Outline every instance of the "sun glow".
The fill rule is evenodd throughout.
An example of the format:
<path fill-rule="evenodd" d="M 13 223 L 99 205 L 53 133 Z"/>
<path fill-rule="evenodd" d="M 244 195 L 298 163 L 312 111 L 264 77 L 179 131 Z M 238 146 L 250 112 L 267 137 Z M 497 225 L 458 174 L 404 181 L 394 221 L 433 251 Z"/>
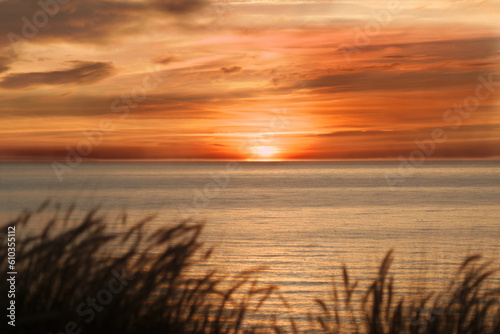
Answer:
<path fill-rule="evenodd" d="M 275 160 L 276 155 L 280 152 L 279 151 L 276 147 L 272 146 L 256 146 L 252 147 L 252 152 L 255 159 L 256 160 L 268 161 Z"/>

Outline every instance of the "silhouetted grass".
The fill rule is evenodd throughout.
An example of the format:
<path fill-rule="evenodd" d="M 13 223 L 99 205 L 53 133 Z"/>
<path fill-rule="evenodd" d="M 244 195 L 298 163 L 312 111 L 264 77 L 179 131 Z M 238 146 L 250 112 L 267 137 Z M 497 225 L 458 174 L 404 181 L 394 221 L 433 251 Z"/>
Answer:
<path fill-rule="evenodd" d="M 281 319 L 279 313 L 269 318 L 262 317 L 261 323 L 248 322 L 248 315 L 258 314 L 263 304 L 272 296 L 281 298 L 285 307 L 294 308 L 280 295 L 277 287 L 261 285 L 257 279 L 261 268 L 251 269 L 232 277 L 221 278 L 215 267 L 200 271 L 212 252 L 199 242 L 203 224 L 183 222 L 174 226 L 158 228 L 152 233 L 144 228 L 154 217 L 149 217 L 131 226 L 126 225 L 125 215 L 119 234 L 93 210 L 77 224 L 70 224 L 72 208 L 62 217 L 55 215 L 34 235 L 21 233 L 40 225 L 38 220 L 47 203 L 34 213 L 25 212 L 15 220 L 1 227 L 4 234 L 8 226 L 16 226 L 17 233 L 16 252 L 16 327 L 9 326 L 5 315 L 0 326 L 1 332 L 32 333 L 213 333 L 251 333 L 255 332 L 298 333 L 500 333 L 499 300 L 500 289 L 488 289 L 485 281 L 492 275 L 491 264 L 482 262 L 479 256 L 468 257 L 458 269 L 454 279 L 446 290 L 440 293 L 430 293 L 418 298 L 396 298 L 394 279 L 389 273 L 393 251 L 388 252 L 367 291 L 360 298 L 358 282 L 352 281 L 345 266 L 340 288 L 334 281 L 330 301 L 316 299 L 318 311 L 309 311 L 309 326 L 297 325 L 294 319 Z M 6 311 L 8 305 L 7 295 L 9 287 L 6 275 L 7 270 L 2 270 L 0 286 L 1 308 Z M 7 268 L 7 249 L 4 244 L 0 251 L 1 268 Z M 123 252 L 112 251 L 112 246 L 119 244 Z"/>
<path fill-rule="evenodd" d="M 494 271 L 489 269 L 492 263 L 480 263 L 481 256 L 477 255 L 466 258 L 456 273 L 455 277 L 444 292 L 438 294 L 433 292 L 406 300 L 403 295 L 399 300 L 395 300 L 394 278 L 389 276 L 390 265 L 393 259 L 391 250 L 386 255 L 381 264 L 377 275 L 364 294 L 360 301 L 361 311 L 353 312 L 352 297 L 358 284 L 350 281 L 346 267 L 343 268 L 343 290 L 344 298 L 340 298 L 335 282 L 333 286 L 333 295 L 330 305 L 321 299 L 316 300 L 322 311 L 322 315 L 317 315 L 315 319 L 321 326 L 322 331 L 326 333 L 424 333 L 428 334 L 469 333 L 500 333 L 499 287 L 493 288 L 487 288 L 484 281 L 493 275 Z M 344 322 L 340 321 L 340 313 L 344 314 Z"/>

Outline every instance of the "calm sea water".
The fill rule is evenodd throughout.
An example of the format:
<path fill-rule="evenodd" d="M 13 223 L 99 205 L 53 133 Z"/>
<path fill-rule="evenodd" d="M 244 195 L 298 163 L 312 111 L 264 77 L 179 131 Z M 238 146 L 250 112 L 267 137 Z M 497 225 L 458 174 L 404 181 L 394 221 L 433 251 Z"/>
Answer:
<path fill-rule="evenodd" d="M 259 275 L 261 282 L 276 284 L 300 314 L 315 307 L 312 300 L 317 297 L 325 298 L 330 293 L 332 277 L 339 280 L 341 264 L 346 262 L 352 276 L 358 277 L 362 283 L 375 276 L 376 268 L 389 248 L 395 250 L 395 261 L 392 267 L 400 291 L 413 290 L 420 286 L 429 289 L 443 287 L 466 255 L 479 252 L 499 266 L 500 236 L 500 162 L 428 162 L 417 168 L 398 187 L 392 188 L 386 182 L 386 173 L 398 173 L 398 162 L 275 162 L 271 163 L 183 162 L 118 162 L 114 163 L 82 163 L 60 182 L 49 163 L 0 163 L 0 200 L 2 221 L 13 219 L 22 209 L 34 209 L 48 198 L 66 207 L 75 202 L 81 214 L 98 205 L 108 217 L 115 217 L 123 210 L 127 211 L 130 222 L 135 222 L 149 214 L 158 213 L 158 218 L 150 224 L 151 228 L 188 218 L 207 221 L 203 239 L 207 244 L 216 246 L 212 261 L 224 275 L 263 265 L 270 268 Z M 498 275 L 491 284 L 499 285 Z"/>

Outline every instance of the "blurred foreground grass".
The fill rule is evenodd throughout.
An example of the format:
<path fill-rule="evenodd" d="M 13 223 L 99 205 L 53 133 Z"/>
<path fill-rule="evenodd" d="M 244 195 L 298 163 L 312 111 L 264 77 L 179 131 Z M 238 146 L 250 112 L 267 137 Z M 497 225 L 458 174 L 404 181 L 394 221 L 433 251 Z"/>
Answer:
<path fill-rule="evenodd" d="M 333 282 L 330 300 L 316 299 L 317 309 L 307 311 L 308 325 L 298 324 L 293 318 L 282 318 L 278 309 L 274 316 L 260 315 L 258 324 L 248 318 L 258 316 L 262 305 L 272 296 L 278 296 L 286 308 L 294 308 L 279 294 L 279 287 L 260 284 L 258 280 L 260 268 L 250 269 L 230 278 L 219 278 L 216 268 L 209 268 L 193 277 L 188 270 L 207 261 L 211 253 L 200 241 L 203 224 L 187 222 L 168 227 L 159 228 L 152 233 L 146 233 L 145 228 L 152 216 L 124 229 L 125 233 L 117 233 L 95 210 L 90 212 L 77 224 L 69 224 L 72 208 L 62 215 L 56 214 L 34 234 L 23 234 L 19 232 L 34 226 L 48 203 L 34 212 L 24 212 L 17 219 L 1 226 L 2 233 L 6 233 L 8 226 L 16 226 L 16 241 L 15 328 L 7 323 L 12 320 L 4 316 L 0 328 L 0 333 L 180 333 L 400 333 L 500 333 L 500 288 L 487 285 L 487 279 L 495 273 L 491 263 L 484 262 L 478 254 L 465 258 L 446 290 L 427 293 L 419 297 L 411 296 L 396 297 L 393 275 L 388 275 L 393 256 L 390 250 L 382 261 L 377 275 L 363 294 L 354 293 L 360 286 L 349 276 L 348 269 L 343 267 L 342 282 Z M 0 251 L 1 274 L 0 291 L 1 308 L 8 316 L 9 298 L 8 254 L 5 241 Z M 118 244 L 127 251 L 121 252 L 113 251 L 111 246 Z"/>

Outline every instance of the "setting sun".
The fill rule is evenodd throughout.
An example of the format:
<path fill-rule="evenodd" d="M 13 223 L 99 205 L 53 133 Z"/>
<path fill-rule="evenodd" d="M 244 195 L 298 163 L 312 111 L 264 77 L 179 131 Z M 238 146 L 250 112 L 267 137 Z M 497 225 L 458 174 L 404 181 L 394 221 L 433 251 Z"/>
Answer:
<path fill-rule="evenodd" d="M 255 157 L 259 160 L 274 160 L 275 157 L 278 152 L 278 148 L 271 146 L 256 146 L 252 148 L 252 152 Z"/>

